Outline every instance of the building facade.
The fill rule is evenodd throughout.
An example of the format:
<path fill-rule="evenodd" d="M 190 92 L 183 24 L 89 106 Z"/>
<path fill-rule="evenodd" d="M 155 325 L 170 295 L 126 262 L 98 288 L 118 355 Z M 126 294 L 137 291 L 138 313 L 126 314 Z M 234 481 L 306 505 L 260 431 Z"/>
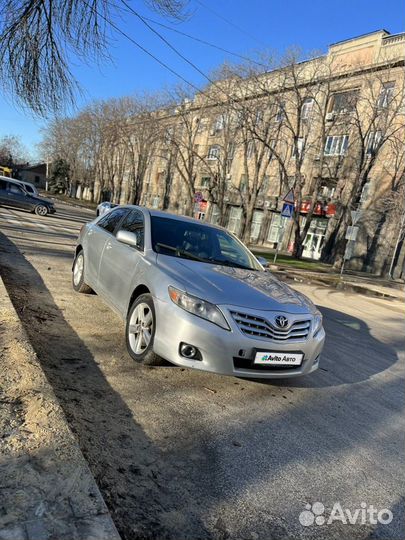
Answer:
<path fill-rule="evenodd" d="M 393 269 L 397 277 L 403 275 L 403 223 L 405 115 L 404 84 L 405 34 L 390 35 L 388 31 L 383 30 L 331 45 L 326 55 L 301 63 L 292 58 L 282 67 L 266 73 L 254 73 L 246 77 L 226 77 L 191 100 L 183 100 L 176 108 L 159 112 L 162 135 L 150 161 L 142 187 L 141 204 L 174 212 L 193 214 L 196 218 L 223 225 L 250 244 L 290 251 L 300 242 L 303 257 L 333 261 L 344 257 L 351 268 L 381 274 Z M 129 200 L 130 185 L 121 194 L 122 202 Z M 293 218 L 289 215 L 288 200 L 293 208 Z"/>

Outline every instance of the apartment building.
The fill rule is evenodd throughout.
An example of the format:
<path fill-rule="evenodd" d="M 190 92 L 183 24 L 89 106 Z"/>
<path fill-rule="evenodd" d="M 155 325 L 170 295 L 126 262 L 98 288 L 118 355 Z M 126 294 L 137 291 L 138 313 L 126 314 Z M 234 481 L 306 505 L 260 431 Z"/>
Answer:
<path fill-rule="evenodd" d="M 390 35 L 385 29 L 330 45 L 326 55 L 301 63 L 292 58 L 281 68 L 241 78 L 232 74 L 191 99 L 183 100 L 174 110 L 161 111 L 162 137 L 148 169 L 143 187 L 141 202 L 145 205 L 181 213 L 192 213 L 196 218 L 223 225 L 252 245 L 260 245 L 292 251 L 297 240 L 297 223 L 300 228 L 303 256 L 318 259 L 326 255 L 331 262 L 344 254 L 349 267 L 378 273 L 387 271 L 393 261 L 396 274 L 401 276 L 405 252 L 401 230 L 404 169 L 405 114 L 404 85 L 405 34 Z M 292 193 L 296 218 L 283 217 L 284 198 Z"/>

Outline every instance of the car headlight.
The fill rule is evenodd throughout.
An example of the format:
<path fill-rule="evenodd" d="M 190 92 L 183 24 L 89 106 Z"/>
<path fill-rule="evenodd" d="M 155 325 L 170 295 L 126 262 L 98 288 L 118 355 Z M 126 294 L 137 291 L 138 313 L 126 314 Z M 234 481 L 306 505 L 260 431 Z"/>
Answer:
<path fill-rule="evenodd" d="M 319 332 L 322 327 L 323 317 L 322 315 L 318 310 L 314 316 L 313 325 L 313 336 L 314 336 Z"/>
<path fill-rule="evenodd" d="M 171 300 L 178 306 L 186 311 L 211 322 L 226 330 L 230 330 L 229 326 L 224 316 L 218 307 L 197 297 L 192 296 L 171 286 L 168 289 Z"/>

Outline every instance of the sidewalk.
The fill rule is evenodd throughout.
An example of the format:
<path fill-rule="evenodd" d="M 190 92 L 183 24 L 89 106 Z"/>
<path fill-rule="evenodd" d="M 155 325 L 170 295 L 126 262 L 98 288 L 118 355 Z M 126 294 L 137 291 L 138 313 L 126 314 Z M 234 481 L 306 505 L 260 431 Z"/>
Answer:
<path fill-rule="evenodd" d="M 340 274 L 331 272 L 315 272 L 301 269 L 297 270 L 276 265 L 270 265 L 270 269 L 280 280 L 302 282 L 309 284 L 316 284 L 341 290 L 346 290 L 366 295 L 390 299 L 405 300 L 404 284 L 397 282 L 375 277 L 368 277 L 349 274 L 343 274 L 342 278 Z"/>
<path fill-rule="evenodd" d="M 50 385 L 45 376 L 0 277 L 0 423 L 1 435 L 0 458 L 0 540 L 90 540 L 116 540 L 120 538 L 99 490 Z"/>
<path fill-rule="evenodd" d="M 61 202 L 74 207 L 84 208 L 95 211 L 98 205 L 98 204 L 93 202 L 72 198 L 62 194 L 52 194 L 49 192 L 41 190 L 40 195 L 46 198 Z"/>

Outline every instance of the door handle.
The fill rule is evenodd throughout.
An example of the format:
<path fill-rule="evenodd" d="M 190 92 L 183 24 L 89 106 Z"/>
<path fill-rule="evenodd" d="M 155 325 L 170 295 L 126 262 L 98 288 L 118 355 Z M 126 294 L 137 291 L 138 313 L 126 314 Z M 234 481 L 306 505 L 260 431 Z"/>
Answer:
<path fill-rule="evenodd" d="M 106 250 L 108 250 L 112 248 L 113 247 L 111 242 L 109 240 L 106 246 Z"/>

